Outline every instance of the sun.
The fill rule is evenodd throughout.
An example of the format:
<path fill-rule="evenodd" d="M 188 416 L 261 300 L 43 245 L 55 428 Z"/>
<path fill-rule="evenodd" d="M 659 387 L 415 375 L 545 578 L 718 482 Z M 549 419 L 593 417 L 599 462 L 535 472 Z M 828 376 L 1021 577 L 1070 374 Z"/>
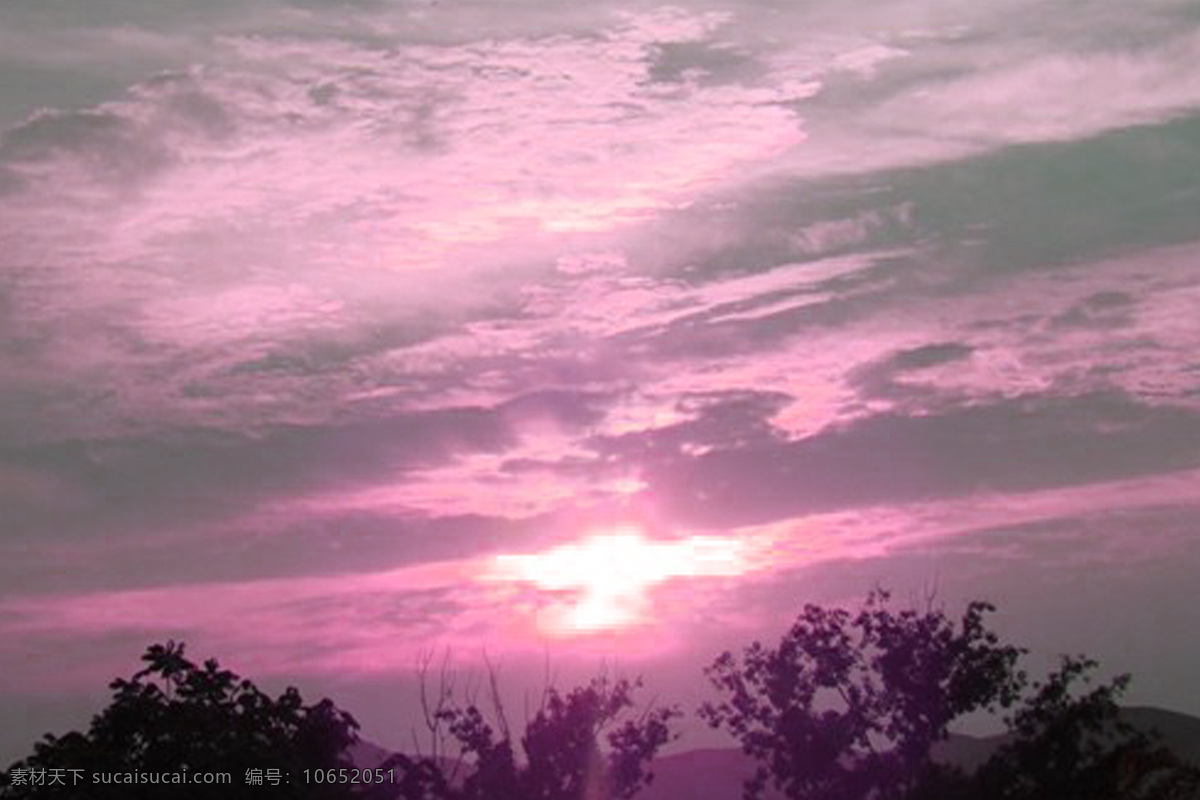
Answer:
<path fill-rule="evenodd" d="M 538 621 L 546 631 L 558 634 L 585 634 L 628 627 L 649 622 L 649 593 L 652 587 L 673 578 L 740 574 L 745 569 L 741 546 L 736 540 L 713 537 L 694 537 L 680 540 L 658 541 L 647 539 L 635 526 L 625 526 L 589 535 L 585 538 L 533 554 L 497 556 L 496 577 L 531 584 L 548 593 L 565 593 L 566 601 L 552 602 L 546 617 Z"/>

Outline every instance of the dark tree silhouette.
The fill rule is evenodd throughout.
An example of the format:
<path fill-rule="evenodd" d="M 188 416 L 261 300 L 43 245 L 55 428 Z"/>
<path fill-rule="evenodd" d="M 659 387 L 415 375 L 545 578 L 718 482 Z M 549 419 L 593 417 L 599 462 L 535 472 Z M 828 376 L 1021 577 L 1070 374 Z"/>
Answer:
<path fill-rule="evenodd" d="M 957 622 L 938 609 L 892 611 L 887 593 L 876 590 L 857 613 L 809 604 L 774 649 L 754 641 L 739 658 L 726 651 L 705 671 L 724 699 L 704 704 L 699 713 L 712 727 L 729 730 L 759 765 L 745 785 L 745 798 L 760 798 L 769 782 L 791 800 L 1022 800 L 1186 797 L 1194 786 L 1194 771 L 1186 769 L 1147 738 L 1118 723 L 1116 702 L 1129 680 L 1125 676 L 1080 696 L 1074 691 L 1096 665 L 1084 659 L 1069 659 L 1044 682 L 1031 684 L 1018 664 L 1025 650 L 1002 642 L 984 623 L 993 606 L 973 601 Z M 970 776 L 933 758 L 933 746 L 948 738 L 950 723 L 966 714 L 1016 709 L 1007 719 L 1011 740 L 980 771 Z"/>
<path fill-rule="evenodd" d="M 649 706 L 635 717 L 630 716 L 639 682 L 598 678 L 565 694 L 548 687 L 541 706 L 527 724 L 519 742 L 523 758 L 519 756 L 493 682 L 491 721 L 477 703 L 444 703 L 431 712 L 445 727 L 460 753 L 456 759 L 396 755 L 384 763 L 384 769 L 395 767 L 403 778 L 399 792 L 392 787 L 379 787 L 371 797 L 397 797 L 407 800 L 626 800 L 654 779 L 648 765 L 660 748 L 674 737 L 669 723 L 679 712 L 671 708 Z"/>
<path fill-rule="evenodd" d="M 1120 718 L 1118 702 L 1131 680 L 1124 674 L 1107 684 L 1091 687 L 1091 674 L 1099 665 L 1089 658 L 1065 657 L 1056 671 L 1032 686 L 1032 692 L 1007 720 L 1011 738 L 980 770 L 973 781 L 973 794 L 983 800 L 1179 800 L 1200 798 L 1200 770 L 1185 764 L 1150 735 L 1135 729 Z"/>
<path fill-rule="evenodd" d="M 253 793 L 255 797 L 330 800 L 352 797 L 347 787 L 303 781 L 303 770 L 351 768 L 344 753 L 357 738 L 355 720 L 327 699 L 306 706 L 296 688 L 289 688 L 275 700 L 211 659 L 198 666 L 185 657 L 183 644 L 152 645 L 141 658 L 148 665 L 129 679 L 112 681 L 112 704 L 93 718 L 87 733 L 71 732 L 59 738 L 48 734 L 31 756 L 13 765 L 0 781 L 0 798 L 87 798 L 91 800 L 205 800 Z M 229 773 L 230 783 L 150 783 L 150 778 L 185 773 L 194 779 L 202 773 Z M 93 778 L 98 774 L 124 776 L 121 783 L 101 783 Z M 256 771 L 263 784 L 243 788 Z"/>

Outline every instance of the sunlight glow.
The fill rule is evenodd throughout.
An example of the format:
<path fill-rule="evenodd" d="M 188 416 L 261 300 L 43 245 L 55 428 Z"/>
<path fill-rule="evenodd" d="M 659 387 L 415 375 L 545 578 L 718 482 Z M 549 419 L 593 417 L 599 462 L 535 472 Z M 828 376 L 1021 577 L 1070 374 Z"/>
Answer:
<path fill-rule="evenodd" d="M 672 578 L 740 575 L 748 567 L 741 542 L 730 538 L 698 537 L 669 541 L 648 540 L 638 529 L 630 526 L 592 535 L 585 539 L 527 555 L 501 555 L 496 558 L 494 578 L 531 584 L 545 592 L 569 592 L 568 602 L 552 602 L 548 616 L 538 620 L 545 631 L 560 635 L 582 634 L 626 627 L 650 621 L 647 607 L 649 589 Z"/>

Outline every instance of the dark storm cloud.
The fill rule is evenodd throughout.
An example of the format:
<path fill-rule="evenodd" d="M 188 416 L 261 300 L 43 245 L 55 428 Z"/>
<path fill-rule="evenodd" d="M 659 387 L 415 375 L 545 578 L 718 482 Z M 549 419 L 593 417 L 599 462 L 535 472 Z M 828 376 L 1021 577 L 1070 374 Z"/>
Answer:
<path fill-rule="evenodd" d="M 0 160 L 10 175 L 19 176 L 30 173 L 41 163 L 66 157 L 75 160 L 99 181 L 123 187 L 140 182 L 166 167 L 171 161 L 171 154 L 167 149 L 144 140 L 138 128 L 128 120 L 112 112 L 81 111 L 77 112 L 44 112 L 10 131 L 0 139 Z M 33 178 L 29 177 L 13 188 L 32 187 Z"/>
<path fill-rule="evenodd" d="M 1101 133 L 1074 141 L 1023 144 L 951 161 L 848 177 L 780 182 L 765 187 L 727 214 L 733 226 L 738 216 L 756 221 L 756 236 L 705 252 L 703 262 L 712 270 L 728 264 L 741 268 L 804 255 L 819 256 L 845 251 L 919 245 L 937 254 L 940 248 L 948 248 L 962 265 L 989 272 L 1046 267 L 1053 263 L 1075 262 L 1139 246 L 1188 242 L 1200 238 L 1194 210 L 1197 199 L 1193 175 L 1200 173 L 1200 116 L 1186 115 L 1178 119 Z"/>
<path fill-rule="evenodd" d="M 1109 290 L 1091 294 L 1069 309 L 1055 316 L 1050 322 L 1052 327 L 1061 328 L 1097 328 L 1110 329 L 1128 325 L 1135 310 L 1137 300 L 1127 292 Z"/>
<path fill-rule="evenodd" d="M 235 507 L 214 520 L 175 519 L 145 528 L 146 519 L 135 520 L 138 525 L 111 533 L 100 558 L 88 545 L 90 539 L 74 546 L 75 554 L 65 558 L 63 548 L 42 539 L 41 547 L 24 553 L 21 570 L 3 571 L 4 594 L 48 595 L 87 592 L 119 591 L 133 586 L 149 588 L 288 578 L 292 576 L 338 576 L 365 574 L 444 560 L 472 559 L 539 543 L 551 518 L 514 520 L 478 515 L 432 517 L 420 511 L 346 511 L 318 514 L 280 512 L 238 515 Z"/>
<path fill-rule="evenodd" d="M 882 398 L 897 401 L 917 402 L 923 411 L 961 399 L 952 394 L 948 396 L 934 387 L 903 382 L 905 375 L 967 359 L 972 355 L 973 348 L 964 344 L 951 342 L 931 344 L 915 348 L 897 351 L 877 360 L 852 369 L 848 373 L 848 380 L 864 400 Z"/>
<path fill-rule="evenodd" d="M 177 431 L 165 437 L 75 441 L 0 449 L 0 464 L 17 475 L 42 476 L 65 488 L 74 502 L 64 504 L 44 495 L 40 501 L 32 494 L 7 517 L 10 534 L 32 538 L 116 535 L 123 531 L 144 533 L 150 525 L 179 525 L 186 527 L 234 516 L 265 500 L 280 499 L 316 490 L 333 491 L 382 480 L 402 481 L 406 474 L 444 464 L 463 454 L 502 451 L 516 442 L 514 431 L 531 420 L 546 420 L 573 428 L 596 418 L 595 398 L 574 393 L 539 392 L 521 396 L 493 408 L 463 408 L 404 414 L 324 426 L 275 426 L 251 435 L 204 431 Z"/>
<path fill-rule="evenodd" d="M 648 78 L 653 81 L 675 83 L 691 80 L 704 84 L 716 84 L 758 78 L 766 72 L 767 68 L 747 53 L 726 45 L 715 45 L 710 42 L 680 42 L 655 45 L 652 49 Z"/>
<path fill-rule="evenodd" d="M 742 525 L 765 522 L 813 512 L 954 497 L 976 492 L 1022 492 L 1182 470 L 1200 466 L 1200 414 L 1190 410 L 1149 405 L 1118 393 L 1072 397 L 1040 396 L 1020 397 L 919 416 L 883 414 L 832 427 L 798 442 L 761 435 L 752 437 L 742 446 L 715 449 L 697 456 L 662 453 L 647 460 L 646 477 L 657 497 L 677 515 L 695 524 Z M 713 439 L 734 437 L 727 416 L 709 416 Z M 705 420 L 692 424 L 692 442 L 705 443 Z M 632 441 L 614 444 L 627 457 L 636 458 L 640 448 Z"/>
<path fill-rule="evenodd" d="M 980 158 L 918 172 L 900 173 L 893 178 L 897 196 L 913 201 L 915 222 L 946 243 L 977 242 L 979 263 L 989 270 L 1043 267 L 1048 263 L 1079 260 L 1149 243 L 1163 244 L 1193 241 L 1200 235 L 1193 210 L 1197 199 L 1192 176 L 1200 171 L 1200 117 L 1189 116 L 1168 123 L 1135 127 L 1076 142 L 1023 145 Z"/>

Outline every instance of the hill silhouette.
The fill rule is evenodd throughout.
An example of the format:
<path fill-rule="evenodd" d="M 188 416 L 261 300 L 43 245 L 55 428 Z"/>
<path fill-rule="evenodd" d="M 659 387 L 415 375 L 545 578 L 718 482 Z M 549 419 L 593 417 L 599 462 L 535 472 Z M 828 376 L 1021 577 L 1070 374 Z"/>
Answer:
<path fill-rule="evenodd" d="M 655 776 L 652 783 L 636 795 L 637 800 L 739 800 L 742 796 L 742 781 L 752 770 L 755 762 L 735 747 L 723 748 L 694 749 L 655 758 L 651 766 Z M 1149 734 L 1156 731 L 1161 735 L 1163 744 L 1184 760 L 1200 767 L 1200 717 L 1156 707 L 1139 706 L 1122 708 L 1120 717 L 1139 731 Z M 949 740 L 937 746 L 935 753 L 938 760 L 971 771 L 983 764 L 1010 737 L 1006 735 L 980 736 L 952 734 Z M 351 748 L 350 755 L 356 766 L 371 767 L 383 761 L 390 752 L 366 740 Z M 769 788 L 764 795 L 767 800 L 780 800 L 781 794 Z"/>
<path fill-rule="evenodd" d="M 1140 732 L 1160 735 L 1164 745 L 1180 758 L 1196 766 L 1200 766 L 1200 717 L 1160 708 L 1145 706 L 1121 708 L 1120 718 Z M 1002 745 L 1010 741 L 1011 736 L 1007 734 L 980 737 L 958 734 L 953 734 L 948 741 L 934 747 L 934 756 L 940 761 L 958 766 L 968 771 L 972 771 L 980 766 Z"/>

